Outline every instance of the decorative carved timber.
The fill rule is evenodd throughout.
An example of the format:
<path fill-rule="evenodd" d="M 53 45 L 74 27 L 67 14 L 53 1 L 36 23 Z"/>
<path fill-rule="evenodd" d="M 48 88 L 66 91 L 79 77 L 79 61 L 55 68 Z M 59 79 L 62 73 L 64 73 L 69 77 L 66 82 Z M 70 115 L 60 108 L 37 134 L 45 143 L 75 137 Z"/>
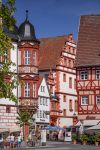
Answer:
<path fill-rule="evenodd" d="M 38 72 L 38 68 L 34 66 L 19 66 L 19 73 L 33 73 L 37 74 Z"/>

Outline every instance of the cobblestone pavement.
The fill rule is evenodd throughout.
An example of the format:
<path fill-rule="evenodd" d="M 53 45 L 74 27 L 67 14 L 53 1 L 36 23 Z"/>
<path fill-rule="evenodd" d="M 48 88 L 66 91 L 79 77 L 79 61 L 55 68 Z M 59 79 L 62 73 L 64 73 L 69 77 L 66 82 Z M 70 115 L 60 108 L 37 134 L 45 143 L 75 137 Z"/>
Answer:
<path fill-rule="evenodd" d="M 86 146 L 79 144 L 73 145 L 73 144 L 65 142 L 47 142 L 46 146 L 41 146 L 29 147 L 25 147 L 10 149 L 4 149 L 7 150 L 39 150 L 37 149 L 46 150 L 100 150 L 100 144 L 99 147 L 97 147 L 93 145 L 84 145 Z M 4 150 L 3 148 L 2 150 Z"/>

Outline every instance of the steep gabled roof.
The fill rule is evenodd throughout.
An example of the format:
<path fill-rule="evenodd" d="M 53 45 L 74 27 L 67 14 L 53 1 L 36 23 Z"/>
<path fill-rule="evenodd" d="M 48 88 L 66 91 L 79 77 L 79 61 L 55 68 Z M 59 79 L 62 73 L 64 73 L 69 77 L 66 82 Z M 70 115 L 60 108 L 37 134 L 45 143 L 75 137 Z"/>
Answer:
<path fill-rule="evenodd" d="M 78 39 L 77 51 L 76 58 L 75 67 L 79 67 L 92 66 L 100 66 L 100 15 L 83 15 L 85 16 L 81 16 L 80 22 L 80 26 L 79 30 Z"/>
<path fill-rule="evenodd" d="M 61 53 L 61 51 L 62 51 L 66 41 L 68 41 L 70 35 L 66 35 L 62 36 L 52 37 L 39 39 L 40 41 L 39 57 L 39 70 L 50 69 L 50 68 L 55 69 L 58 61 L 60 57 Z"/>

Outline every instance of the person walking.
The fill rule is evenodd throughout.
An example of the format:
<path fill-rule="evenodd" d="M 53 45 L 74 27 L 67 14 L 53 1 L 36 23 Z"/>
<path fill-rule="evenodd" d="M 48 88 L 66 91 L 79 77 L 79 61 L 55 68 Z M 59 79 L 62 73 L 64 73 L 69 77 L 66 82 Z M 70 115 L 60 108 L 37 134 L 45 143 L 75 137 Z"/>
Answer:
<path fill-rule="evenodd" d="M 15 135 L 11 134 L 10 139 L 10 148 L 14 148 L 14 142 L 15 138 L 14 140 L 14 136 Z"/>
<path fill-rule="evenodd" d="M 21 145 L 21 136 L 19 134 L 18 139 L 18 141 L 17 142 L 19 148 Z"/>

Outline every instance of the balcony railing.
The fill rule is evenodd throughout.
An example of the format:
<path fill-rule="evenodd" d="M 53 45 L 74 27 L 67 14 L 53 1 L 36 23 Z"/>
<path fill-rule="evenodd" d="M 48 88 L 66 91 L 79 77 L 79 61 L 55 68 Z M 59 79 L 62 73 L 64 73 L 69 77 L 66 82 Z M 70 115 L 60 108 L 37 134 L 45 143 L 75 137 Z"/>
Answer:
<path fill-rule="evenodd" d="M 38 68 L 34 66 L 19 66 L 18 71 L 19 69 L 19 73 L 33 73 L 37 74 L 38 72 Z"/>
<path fill-rule="evenodd" d="M 38 106 L 38 100 L 33 98 L 20 98 L 19 101 L 19 106 Z"/>

